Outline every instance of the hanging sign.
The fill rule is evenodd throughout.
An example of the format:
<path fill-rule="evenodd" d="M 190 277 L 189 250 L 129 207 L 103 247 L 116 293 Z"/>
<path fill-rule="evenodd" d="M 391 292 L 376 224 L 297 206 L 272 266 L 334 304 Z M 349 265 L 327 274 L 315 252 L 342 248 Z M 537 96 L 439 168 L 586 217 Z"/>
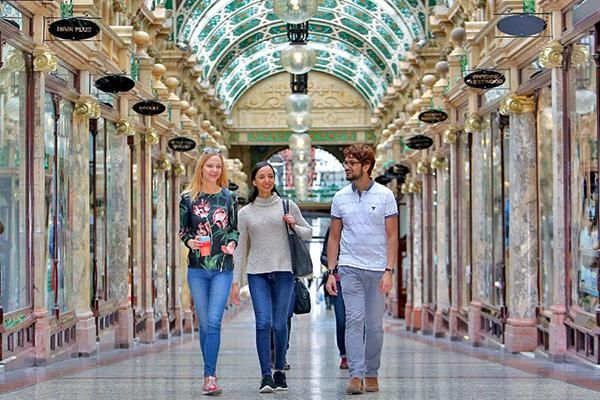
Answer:
<path fill-rule="evenodd" d="M 544 31 L 547 25 L 545 21 L 541 18 L 531 14 L 515 14 L 506 16 L 498 21 L 497 26 L 499 30 L 507 35 L 522 37 L 527 37 L 536 35 Z"/>
<path fill-rule="evenodd" d="M 100 27 L 92 20 L 79 17 L 71 17 L 68 18 L 57 20 L 53 22 L 49 25 L 49 32 L 54 36 L 61 39 L 78 41 L 93 38 L 100 32 Z"/>
<path fill-rule="evenodd" d="M 127 76 L 121 75 L 107 75 L 100 78 L 95 81 L 94 86 L 98 89 L 104 92 L 113 93 L 126 92 L 130 90 L 135 86 L 135 82 Z"/>
<path fill-rule="evenodd" d="M 420 150 L 422 149 L 426 149 L 432 146 L 434 141 L 430 138 L 426 136 L 422 135 L 417 135 L 412 137 L 411 137 L 406 140 L 405 143 L 406 146 L 412 149 Z"/>
<path fill-rule="evenodd" d="M 231 181 L 229 181 L 228 188 L 231 191 L 235 191 L 239 189 L 239 185 Z"/>
<path fill-rule="evenodd" d="M 166 106 L 163 104 L 155 101 L 149 100 L 144 100 L 146 101 L 141 101 L 133 105 L 133 110 L 139 114 L 144 115 L 155 115 L 160 114 L 166 110 Z"/>
<path fill-rule="evenodd" d="M 395 164 L 386 170 L 386 174 L 392 175 L 395 176 L 403 176 L 409 173 L 410 169 L 406 166 L 402 164 Z"/>
<path fill-rule="evenodd" d="M 384 175 L 380 175 L 375 178 L 374 179 L 375 182 L 380 183 L 378 184 L 386 185 L 391 182 L 393 178 L 386 174 L 382 174 Z"/>
<path fill-rule="evenodd" d="M 177 137 L 168 141 L 168 146 L 171 150 L 181 152 L 186 152 L 192 150 L 196 147 L 196 143 L 193 139 L 186 137 Z"/>
<path fill-rule="evenodd" d="M 467 86 L 480 89 L 489 89 L 494 88 L 500 86 L 505 83 L 506 77 L 501 73 L 496 71 L 481 69 L 483 70 L 477 70 L 470 73 L 464 77 L 464 81 Z"/>
<path fill-rule="evenodd" d="M 431 124 L 445 121 L 448 117 L 448 116 L 444 111 L 431 109 L 432 110 L 427 110 L 419 114 L 418 119 L 419 117 L 419 120 L 425 123 L 431 123 Z"/>

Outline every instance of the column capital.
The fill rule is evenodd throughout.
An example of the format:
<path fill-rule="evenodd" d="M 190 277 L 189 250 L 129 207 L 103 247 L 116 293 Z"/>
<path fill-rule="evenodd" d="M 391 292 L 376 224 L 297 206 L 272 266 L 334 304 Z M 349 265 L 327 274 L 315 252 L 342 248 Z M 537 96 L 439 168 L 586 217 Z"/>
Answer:
<path fill-rule="evenodd" d="M 120 135 L 131 136 L 135 135 L 135 129 L 132 123 L 130 122 L 126 119 L 121 119 L 117 121 L 116 126 L 116 133 Z"/>
<path fill-rule="evenodd" d="M 471 114 L 466 120 L 464 124 L 464 131 L 468 133 L 474 133 L 479 132 L 482 130 L 483 126 L 483 121 L 482 117 L 477 114 Z"/>
<path fill-rule="evenodd" d="M 534 100 L 532 96 L 520 96 L 514 95 L 506 97 L 501 103 L 499 110 L 501 114 L 506 115 L 513 113 L 517 114 L 522 113 L 532 113 L 534 109 Z"/>
<path fill-rule="evenodd" d="M 456 126 L 452 125 L 449 127 L 443 132 L 442 137 L 443 142 L 447 144 L 454 144 L 457 142 L 458 138 L 458 130 Z"/>
<path fill-rule="evenodd" d="M 547 68 L 558 68 L 562 67 L 563 61 L 563 54 L 564 50 L 563 47 L 558 40 L 550 40 L 547 44 L 543 46 L 539 54 L 539 62 L 542 67 Z"/>
<path fill-rule="evenodd" d="M 57 69 L 58 65 L 55 55 L 49 47 L 45 44 L 37 44 L 33 50 L 33 65 L 34 71 L 47 73 L 55 71 Z"/>
<path fill-rule="evenodd" d="M 74 114 L 80 116 L 85 117 L 91 119 L 97 119 L 100 117 L 101 113 L 100 107 L 97 101 L 94 97 L 86 95 L 81 95 L 76 104 L 74 110 Z"/>

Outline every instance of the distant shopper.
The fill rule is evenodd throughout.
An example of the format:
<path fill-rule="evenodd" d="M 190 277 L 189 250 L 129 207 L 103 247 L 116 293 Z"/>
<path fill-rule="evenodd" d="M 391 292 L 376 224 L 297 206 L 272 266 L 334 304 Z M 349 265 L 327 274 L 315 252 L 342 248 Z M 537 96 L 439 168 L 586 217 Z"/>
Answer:
<path fill-rule="evenodd" d="M 202 393 L 208 395 L 220 394 L 223 390 L 217 385 L 216 366 L 220 344 L 221 324 L 233 277 L 233 254 L 238 239 L 236 206 L 236 197 L 226 188 L 228 183 L 223 158 L 219 149 L 205 148 L 197 163 L 192 180 L 188 188 L 182 193 L 180 203 L 180 238 L 189 249 L 187 281 L 190 289 L 199 323 L 200 345 L 204 363 L 204 380 Z"/>
<path fill-rule="evenodd" d="M 372 148 L 363 144 L 355 144 L 344 149 L 344 160 L 343 164 L 346 174 L 346 180 L 353 182 L 336 193 L 332 202 L 330 231 L 328 245 L 328 262 L 329 274 L 327 288 L 332 295 L 338 295 L 336 273 L 340 278 L 346 313 L 346 328 L 345 343 L 347 351 L 350 379 L 346 389 L 346 394 L 356 394 L 379 391 L 378 377 L 383 341 L 383 320 L 385 301 L 385 296 L 392 287 L 392 277 L 396 264 L 398 241 L 398 214 L 397 205 L 392 191 L 386 187 L 373 181 L 370 176 L 375 163 L 375 156 Z"/>
<path fill-rule="evenodd" d="M 266 393 L 287 389 L 286 377 L 284 371 L 286 357 L 288 328 L 287 322 L 294 285 L 294 276 L 292 272 L 290 250 L 285 223 L 289 225 L 304 240 L 309 240 L 312 235 L 312 229 L 304 219 L 297 205 L 293 201 L 289 201 L 289 214 L 284 214 L 282 201 L 275 188 L 275 171 L 268 162 L 258 162 L 251 172 L 252 188 L 248 204 L 239 211 L 239 226 L 240 234 L 238 246 L 234 254 L 235 263 L 234 282 L 232 288 L 232 297 L 235 303 L 239 303 L 239 285 L 241 273 L 246 272 L 256 321 L 256 344 L 262 376 L 259 392 Z M 275 355 L 274 372 L 271 376 L 271 361 L 270 334 L 273 328 Z"/>

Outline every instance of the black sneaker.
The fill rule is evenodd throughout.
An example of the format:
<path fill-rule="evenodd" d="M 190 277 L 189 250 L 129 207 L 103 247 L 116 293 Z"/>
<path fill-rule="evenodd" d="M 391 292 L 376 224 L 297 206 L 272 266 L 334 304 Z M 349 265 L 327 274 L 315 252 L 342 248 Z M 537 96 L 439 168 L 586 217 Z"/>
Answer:
<path fill-rule="evenodd" d="M 288 386 L 287 386 L 285 373 L 282 371 L 275 371 L 273 375 L 273 379 L 275 386 L 275 391 L 286 391 L 288 390 Z"/>
<path fill-rule="evenodd" d="M 291 367 L 287 362 L 286 360 L 284 363 L 284 365 L 283 369 L 285 370 L 289 370 Z"/>
<path fill-rule="evenodd" d="M 259 390 L 260 393 L 273 393 L 275 389 L 275 385 L 271 376 L 267 375 L 262 378 Z"/>

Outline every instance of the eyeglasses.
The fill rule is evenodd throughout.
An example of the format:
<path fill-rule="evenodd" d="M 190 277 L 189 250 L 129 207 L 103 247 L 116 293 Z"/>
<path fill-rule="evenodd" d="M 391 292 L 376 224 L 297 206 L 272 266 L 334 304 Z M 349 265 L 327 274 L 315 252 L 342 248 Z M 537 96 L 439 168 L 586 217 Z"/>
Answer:
<path fill-rule="evenodd" d="M 204 154 L 212 154 L 217 155 L 221 154 L 221 150 L 217 148 L 209 147 L 207 147 L 202 150 L 203 155 Z"/>
<path fill-rule="evenodd" d="M 362 164 L 362 162 L 358 161 L 353 161 L 355 160 L 348 161 L 346 160 L 341 164 L 345 167 L 352 167 L 357 164 Z"/>

